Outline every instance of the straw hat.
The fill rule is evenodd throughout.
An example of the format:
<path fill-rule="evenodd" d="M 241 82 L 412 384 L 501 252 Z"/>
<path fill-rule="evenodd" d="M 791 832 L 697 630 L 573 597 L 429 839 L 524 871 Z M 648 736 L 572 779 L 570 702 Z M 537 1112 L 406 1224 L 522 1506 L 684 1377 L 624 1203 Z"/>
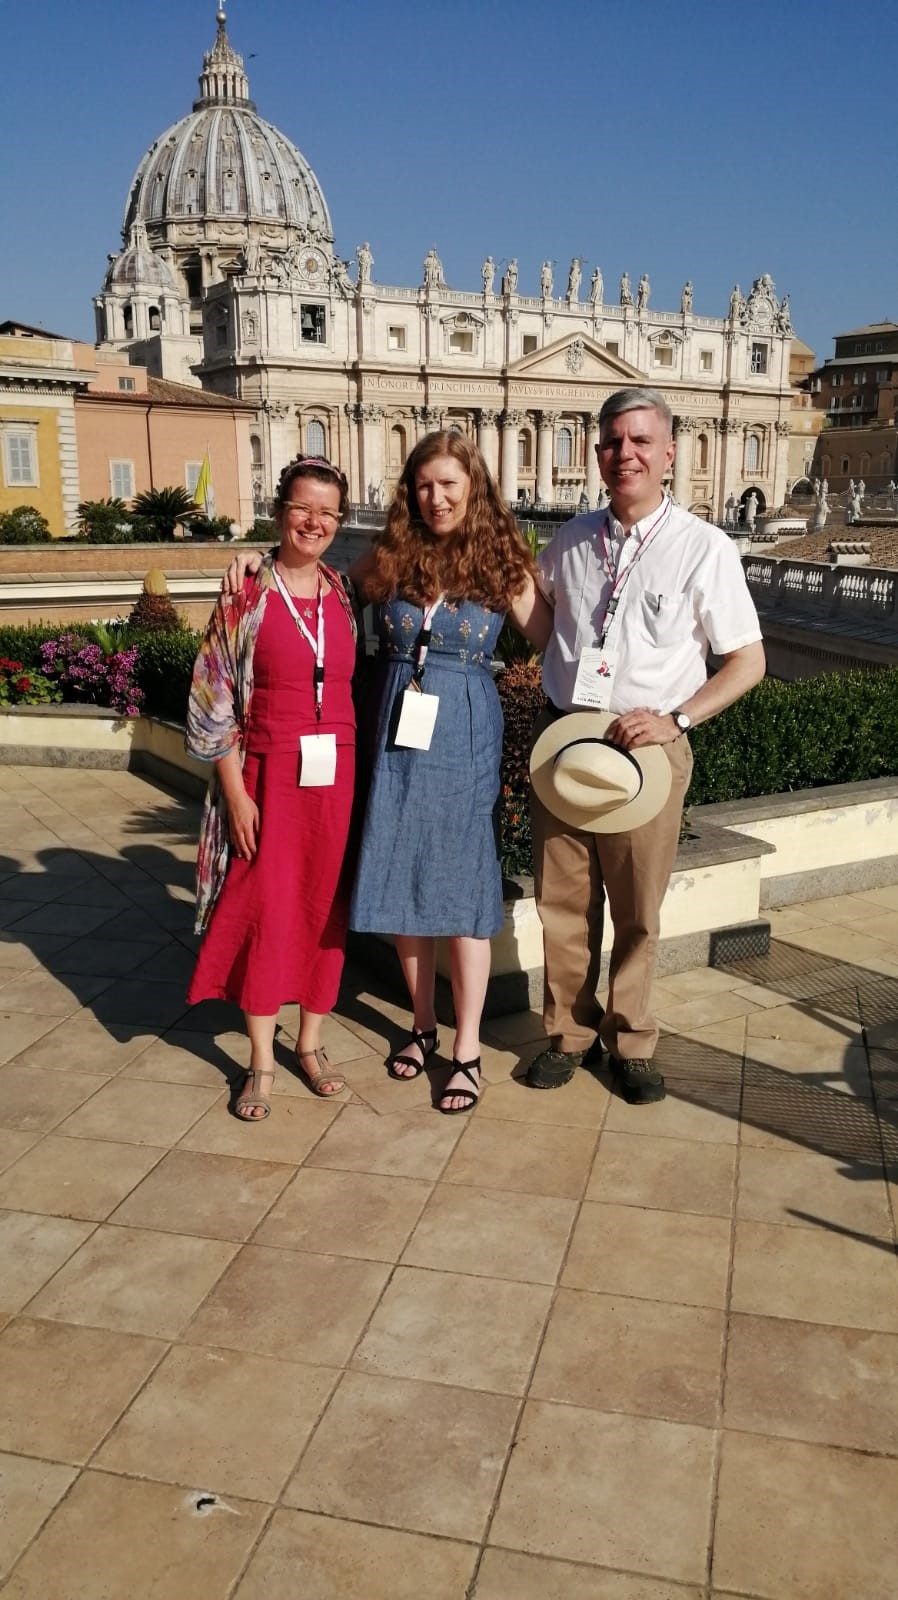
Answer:
<path fill-rule="evenodd" d="M 671 789 L 671 767 L 662 746 L 652 745 L 628 751 L 603 737 L 616 715 L 605 711 L 583 711 L 562 715 L 541 732 L 531 752 L 530 770 L 532 786 L 540 801 L 552 814 L 579 831 L 609 833 L 633 830 L 656 816 L 664 806 Z"/>

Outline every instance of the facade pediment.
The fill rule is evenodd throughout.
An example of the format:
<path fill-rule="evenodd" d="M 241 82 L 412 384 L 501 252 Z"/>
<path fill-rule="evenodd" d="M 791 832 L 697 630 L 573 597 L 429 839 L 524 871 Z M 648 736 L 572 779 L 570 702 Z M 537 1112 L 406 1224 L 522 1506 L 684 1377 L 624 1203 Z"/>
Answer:
<path fill-rule="evenodd" d="M 579 384 L 588 383 L 621 385 L 642 384 L 647 381 L 645 373 L 606 349 L 601 343 L 583 334 L 569 334 L 539 350 L 508 364 L 507 377 L 533 381 L 570 381 Z"/>

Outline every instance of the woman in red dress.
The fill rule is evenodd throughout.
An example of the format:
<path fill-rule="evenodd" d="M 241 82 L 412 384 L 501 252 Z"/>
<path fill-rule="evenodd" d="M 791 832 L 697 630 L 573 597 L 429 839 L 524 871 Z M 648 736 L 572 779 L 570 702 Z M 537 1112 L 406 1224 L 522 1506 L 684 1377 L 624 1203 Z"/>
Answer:
<path fill-rule="evenodd" d="M 349 885 L 344 866 L 354 792 L 355 720 L 351 689 L 360 629 L 349 584 L 320 560 L 335 536 L 348 504 L 347 480 L 337 468 L 318 458 L 300 458 L 282 473 L 274 506 L 281 544 L 236 595 L 219 598 L 194 667 L 187 726 L 187 748 L 216 767 L 207 801 L 198 864 L 198 928 L 208 928 L 188 992 L 190 1004 L 215 997 L 235 1001 L 243 1009 L 252 1050 L 247 1082 L 233 1109 L 240 1118 L 253 1122 L 268 1117 L 275 1070 L 273 1047 L 280 1005 L 298 1000 L 301 1017 L 296 1052 L 300 1070 L 318 1095 L 338 1094 L 346 1081 L 329 1064 L 321 1043 L 322 1021 L 336 1001 L 344 957 Z"/>

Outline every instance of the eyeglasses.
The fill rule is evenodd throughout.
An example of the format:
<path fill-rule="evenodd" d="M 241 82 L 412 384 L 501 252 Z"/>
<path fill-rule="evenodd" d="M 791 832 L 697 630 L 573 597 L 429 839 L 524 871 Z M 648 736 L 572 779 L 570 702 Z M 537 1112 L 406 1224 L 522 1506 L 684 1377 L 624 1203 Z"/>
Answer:
<path fill-rule="evenodd" d="M 336 530 L 342 522 L 342 516 L 338 513 L 326 510 L 317 510 L 300 503 L 286 500 L 284 507 L 301 517 L 305 523 L 315 517 L 324 527 Z"/>

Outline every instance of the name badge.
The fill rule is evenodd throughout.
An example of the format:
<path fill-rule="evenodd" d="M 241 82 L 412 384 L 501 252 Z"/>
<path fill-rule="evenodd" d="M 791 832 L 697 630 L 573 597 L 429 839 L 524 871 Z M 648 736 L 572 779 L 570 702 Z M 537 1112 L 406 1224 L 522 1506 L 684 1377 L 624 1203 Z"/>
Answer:
<path fill-rule="evenodd" d="M 617 651 L 602 646 L 584 648 L 579 661 L 572 700 L 575 705 L 604 710 L 609 709 L 617 661 Z"/>
<path fill-rule="evenodd" d="M 400 713 L 395 736 L 395 744 L 400 747 L 426 750 L 430 749 L 440 697 L 408 688 L 403 692 Z"/>
<path fill-rule="evenodd" d="M 331 786 L 335 783 L 336 765 L 336 737 L 334 733 L 300 736 L 300 766 L 299 787 L 318 787 Z"/>

